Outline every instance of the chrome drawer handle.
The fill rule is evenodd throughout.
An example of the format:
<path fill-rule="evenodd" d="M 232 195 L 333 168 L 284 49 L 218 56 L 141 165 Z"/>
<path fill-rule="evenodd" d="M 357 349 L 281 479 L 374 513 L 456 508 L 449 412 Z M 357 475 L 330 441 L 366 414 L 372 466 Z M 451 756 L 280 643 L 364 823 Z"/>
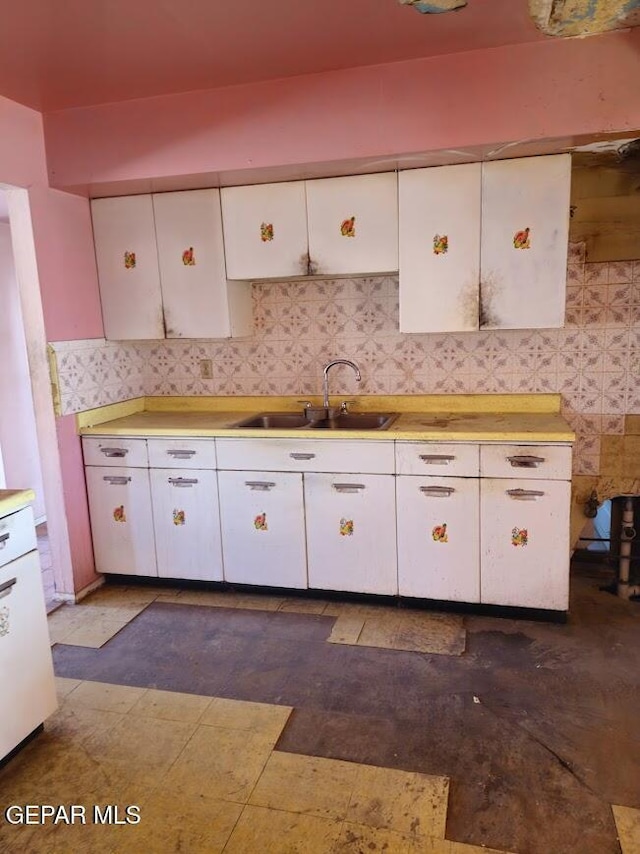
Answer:
<path fill-rule="evenodd" d="M 1 535 L 0 536 L 0 549 L 1 549 L 5 548 L 10 537 L 10 532 L 8 532 Z"/>
<path fill-rule="evenodd" d="M 532 490 L 528 490 L 518 488 L 514 489 L 506 490 L 506 494 L 512 498 L 518 500 L 534 500 L 545 495 L 544 491 Z"/>
<path fill-rule="evenodd" d="M 196 478 L 168 478 L 168 482 L 174 486 L 179 487 L 190 487 L 196 484 L 200 481 Z"/>
<path fill-rule="evenodd" d="M 252 490 L 263 491 L 268 491 L 276 486 L 276 482 L 258 481 L 245 481 L 245 485 Z"/>
<path fill-rule="evenodd" d="M 188 459 L 196 454 L 196 450 L 172 450 L 170 449 L 165 452 L 176 459 Z"/>
<path fill-rule="evenodd" d="M 433 464 L 448 465 L 449 462 L 454 460 L 457 458 L 452 455 L 436 455 L 422 454 L 418 456 L 421 460 L 427 464 Z"/>
<path fill-rule="evenodd" d="M 344 493 L 356 493 L 360 490 L 364 490 L 366 488 L 365 484 L 351 483 L 333 483 L 332 486 L 337 492 Z"/>
<path fill-rule="evenodd" d="M 0 585 L 0 598 L 3 598 L 11 593 L 14 585 L 17 583 L 17 578 L 15 577 L 8 580 Z"/>
<path fill-rule="evenodd" d="M 529 455 L 513 455 L 506 458 L 510 462 L 512 467 L 536 468 L 540 464 L 545 462 L 545 458 Z"/>
<path fill-rule="evenodd" d="M 316 453 L 297 452 L 293 452 L 288 455 L 295 460 L 310 460 L 316 457 Z"/>
<path fill-rule="evenodd" d="M 128 449 L 120 448 L 116 448 L 104 447 L 99 450 L 106 456 L 112 458 L 121 458 L 125 457 L 128 452 Z"/>
<path fill-rule="evenodd" d="M 455 491 L 454 487 L 438 486 L 423 486 L 418 488 L 426 497 L 438 497 L 447 498 L 451 496 Z"/>
<path fill-rule="evenodd" d="M 103 480 L 111 485 L 125 485 L 131 481 L 131 476 L 103 476 Z"/>

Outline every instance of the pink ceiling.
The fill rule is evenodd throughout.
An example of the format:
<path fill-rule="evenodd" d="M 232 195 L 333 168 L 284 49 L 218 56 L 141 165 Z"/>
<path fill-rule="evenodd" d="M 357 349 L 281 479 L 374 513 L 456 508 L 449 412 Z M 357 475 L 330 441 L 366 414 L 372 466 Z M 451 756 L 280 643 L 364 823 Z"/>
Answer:
<path fill-rule="evenodd" d="M 527 0 L 470 0 L 465 9 L 441 15 L 423 15 L 392 0 L 160 0 L 0 0 L 0 94 L 42 112 L 266 80 L 270 79 L 543 40 L 527 13 Z"/>

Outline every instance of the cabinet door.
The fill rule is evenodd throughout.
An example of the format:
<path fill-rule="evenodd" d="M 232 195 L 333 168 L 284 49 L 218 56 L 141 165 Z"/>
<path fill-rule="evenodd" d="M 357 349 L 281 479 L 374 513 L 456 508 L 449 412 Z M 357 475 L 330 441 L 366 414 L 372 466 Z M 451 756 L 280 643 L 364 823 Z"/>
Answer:
<path fill-rule="evenodd" d="M 570 483 L 562 481 L 516 480 L 488 478 L 481 480 L 481 603 L 566 611 L 568 605 L 569 569 L 569 529 Z"/>
<path fill-rule="evenodd" d="M 399 261 L 400 332 L 438 332 L 476 330 L 479 324 L 480 226 L 481 163 L 401 171 L 399 175 Z"/>
<path fill-rule="evenodd" d="M 156 557 L 149 478 L 149 470 L 112 467 L 87 467 L 85 470 L 96 567 L 97 572 L 149 576 L 157 576 Z"/>
<path fill-rule="evenodd" d="M 168 338 L 186 337 L 191 338 L 228 338 L 232 333 L 228 287 L 225 268 L 219 189 L 201 190 L 155 194 L 153 200 L 166 334 Z"/>
<path fill-rule="evenodd" d="M 564 326 L 569 214 L 571 156 L 562 154 L 483 163 L 482 183 L 481 290 L 481 328 L 524 328 L 559 327 Z"/>
<path fill-rule="evenodd" d="M 465 478 L 400 476 L 397 481 L 398 578 L 400 595 L 473 603 L 480 601 L 479 506 L 479 479 Z"/>
<path fill-rule="evenodd" d="M 311 180 L 306 182 L 310 269 L 312 274 L 347 274 L 389 272 L 398 270 L 398 210 L 396 173 L 389 173 Z"/>
<path fill-rule="evenodd" d="M 225 581 L 238 583 L 279 587 L 306 588 L 307 584 L 302 477 L 300 473 L 281 473 L 249 471 L 241 472 L 219 471 L 220 509 Z"/>
<path fill-rule="evenodd" d="M 123 340 L 140 339 L 160 339 L 164 337 L 164 322 L 151 195 L 133 196 L 93 200 L 91 204 L 94 236 L 105 335 L 107 339 Z"/>
<path fill-rule="evenodd" d="M 150 473 L 158 573 L 158 577 L 218 581 L 223 579 L 218 495 L 216 473 L 210 470 L 168 469 L 151 469 Z"/>
<path fill-rule="evenodd" d="M 305 501 L 309 586 L 320 589 L 396 595 L 398 591 L 395 529 L 395 488 L 393 475 L 361 475 L 305 473 Z"/>
<path fill-rule="evenodd" d="M 227 276 L 231 279 L 255 279 L 306 275 L 308 271 L 308 248 L 305 191 L 304 181 L 223 188 L 221 192 L 223 226 Z"/>

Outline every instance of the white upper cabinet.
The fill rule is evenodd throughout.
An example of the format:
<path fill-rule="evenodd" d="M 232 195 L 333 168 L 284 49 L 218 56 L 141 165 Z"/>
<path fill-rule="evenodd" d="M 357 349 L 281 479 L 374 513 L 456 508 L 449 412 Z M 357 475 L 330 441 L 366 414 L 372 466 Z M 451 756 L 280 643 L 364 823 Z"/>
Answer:
<path fill-rule="evenodd" d="M 405 332 L 436 332 L 477 330 L 479 312 L 481 163 L 402 171 L 399 175 L 400 233 L 399 239 L 401 287 L 400 292 L 400 331 Z"/>
<path fill-rule="evenodd" d="M 191 191 L 101 199 L 92 201 L 92 212 L 105 334 L 106 339 L 219 338 L 251 334 L 251 286 L 245 282 L 227 283 L 225 272 L 219 189 Z"/>
<path fill-rule="evenodd" d="M 570 154 L 538 157 L 404 171 L 399 175 L 400 239 L 400 332 L 429 332 L 558 327 L 564 324 L 571 168 Z"/>
<path fill-rule="evenodd" d="M 309 273 L 323 275 L 390 272 L 398 269 L 398 210 L 396 173 L 376 174 L 306 181 L 308 231 L 309 239 Z"/>
<path fill-rule="evenodd" d="M 109 339 L 156 339 L 164 337 L 161 290 L 151 195 L 136 196 L 99 199 L 91 202 L 94 235 L 105 337 Z"/>
<path fill-rule="evenodd" d="M 272 184 L 223 188 L 221 192 L 227 274 L 230 279 L 263 279 L 313 275 L 334 275 L 365 274 L 394 271 L 398 269 L 397 178 L 395 172 Z"/>
<path fill-rule="evenodd" d="M 221 195 L 227 275 L 229 279 L 250 279 L 287 277 L 306 275 L 308 268 L 308 247 L 305 190 L 304 182 L 293 182 L 222 188 Z"/>
<path fill-rule="evenodd" d="M 482 204 L 481 275 L 481 328 L 531 328 L 560 327 L 564 324 L 567 252 L 568 242 L 571 156 L 566 154 L 483 163 Z"/>

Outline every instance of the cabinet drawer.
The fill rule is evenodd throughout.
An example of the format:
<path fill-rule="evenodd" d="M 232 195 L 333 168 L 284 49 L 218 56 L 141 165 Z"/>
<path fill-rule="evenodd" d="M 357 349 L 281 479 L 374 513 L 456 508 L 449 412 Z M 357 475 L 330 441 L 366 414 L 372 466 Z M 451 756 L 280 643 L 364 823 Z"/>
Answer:
<path fill-rule="evenodd" d="M 510 445 L 483 445 L 480 449 L 480 463 L 481 475 L 485 477 L 570 480 L 571 476 L 571 447 L 558 445 Z"/>
<path fill-rule="evenodd" d="M 137 467 L 144 468 L 148 467 L 147 443 L 145 439 L 132 439 L 117 437 L 83 437 L 82 441 L 85 464 L 89 466 L 116 466 Z"/>
<path fill-rule="evenodd" d="M 202 439 L 196 440 L 186 438 L 182 439 L 148 439 L 148 452 L 149 464 L 151 468 L 179 468 L 202 469 L 216 469 L 215 441 L 211 439 Z"/>
<path fill-rule="evenodd" d="M 314 440 L 288 439 L 217 439 L 217 456 L 219 469 L 243 470 L 341 472 L 393 474 L 395 465 L 393 441 Z"/>
<path fill-rule="evenodd" d="M 398 474 L 470 477 L 479 477 L 479 446 L 474 444 L 448 444 L 425 442 L 396 442 L 396 470 Z"/>
<path fill-rule="evenodd" d="M 31 507 L 26 507 L 0 519 L 0 567 L 36 548 L 36 538 L 33 514 Z"/>

